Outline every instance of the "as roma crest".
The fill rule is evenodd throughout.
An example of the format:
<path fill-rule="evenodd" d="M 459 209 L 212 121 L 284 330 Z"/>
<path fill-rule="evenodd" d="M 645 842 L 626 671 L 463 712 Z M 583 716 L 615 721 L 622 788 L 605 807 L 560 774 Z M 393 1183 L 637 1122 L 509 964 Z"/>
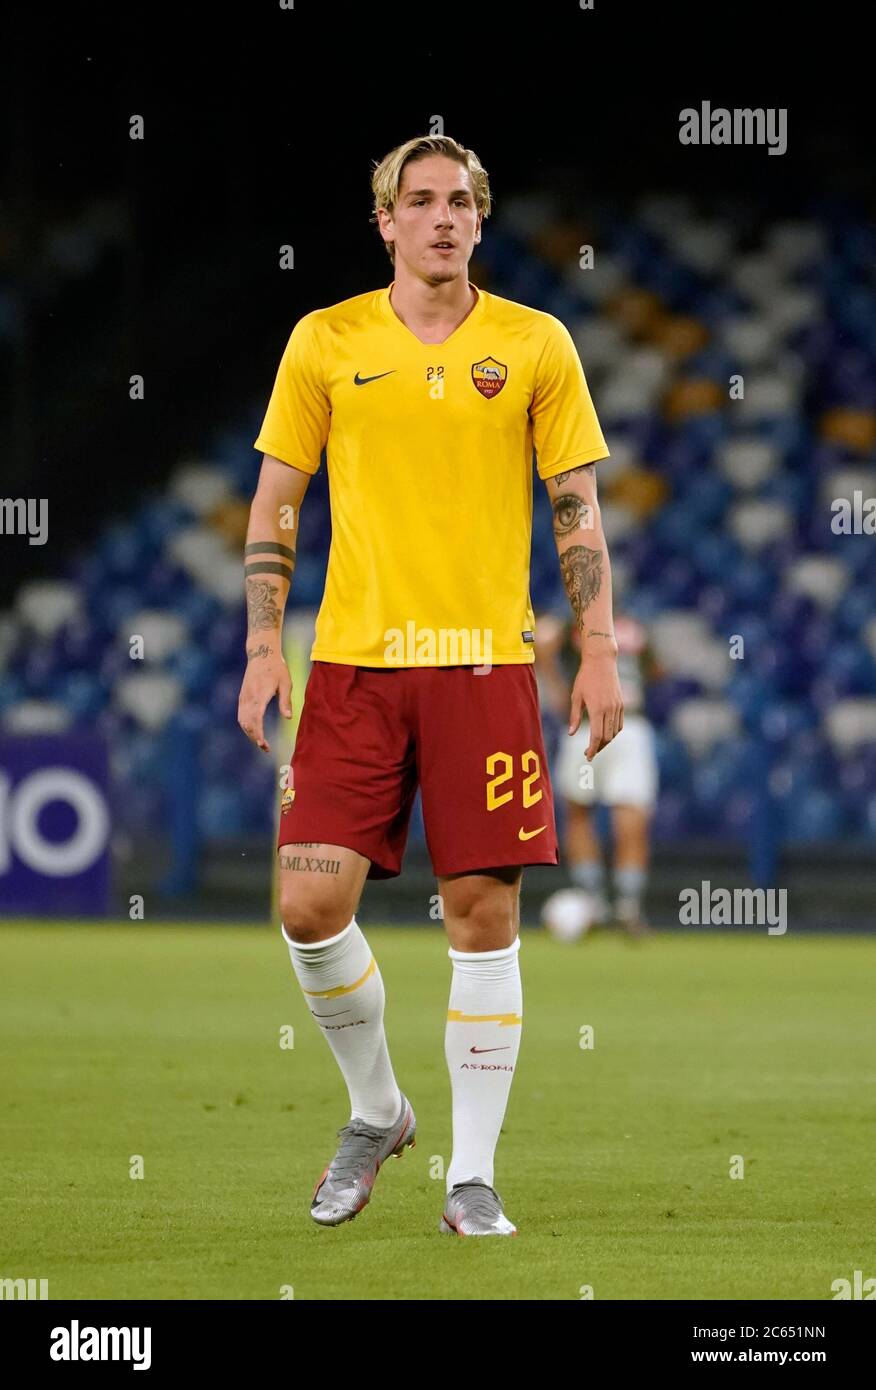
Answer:
<path fill-rule="evenodd" d="M 290 809 L 295 799 L 295 788 L 288 785 L 281 799 L 281 813 Z"/>
<path fill-rule="evenodd" d="M 472 364 L 471 371 L 472 379 L 475 386 L 484 397 L 491 399 L 499 393 L 504 385 L 507 377 L 507 367 L 490 356 Z"/>

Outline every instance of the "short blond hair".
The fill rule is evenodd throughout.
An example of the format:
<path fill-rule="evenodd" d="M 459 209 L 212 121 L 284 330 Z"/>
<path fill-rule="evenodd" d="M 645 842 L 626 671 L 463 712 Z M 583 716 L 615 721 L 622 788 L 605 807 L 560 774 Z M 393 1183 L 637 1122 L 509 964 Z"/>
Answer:
<path fill-rule="evenodd" d="M 413 160 L 430 155 L 441 155 L 453 159 L 468 170 L 477 211 L 487 218 L 491 210 L 491 198 L 488 175 L 474 151 L 466 148 L 450 137 L 443 135 L 430 135 L 411 139 L 393 149 L 379 162 L 374 165 L 371 181 L 373 208 L 370 220 L 377 223 L 377 210 L 382 207 L 392 214 L 396 206 L 404 168 Z M 395 251 L 393 242 L 383 242 L 394 265 Z"/>

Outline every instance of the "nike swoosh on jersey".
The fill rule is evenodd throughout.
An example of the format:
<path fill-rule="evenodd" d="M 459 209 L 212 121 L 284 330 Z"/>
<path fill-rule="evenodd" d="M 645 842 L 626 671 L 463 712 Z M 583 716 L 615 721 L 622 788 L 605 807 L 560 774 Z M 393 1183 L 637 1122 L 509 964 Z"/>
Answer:
<path fill-rule="evenodd" d="M 510 1050 L 510 1045 L 508 1046 L 489 1048 L 479 1048 L 475 1046 L 470 1046 L 470 1053 L 478 1054 L 500 1050 Z"/>
<path fill-rule="evenodd" d="M 544 825 L 535 830 L 527 832 L 521 827 L 518 833 L 519 839 L 523 841 L 528 840 L 539 834 L 547 828 Z"/>
<path fill-rule="evenodd" d="M 395 369 L 391 369 L 390 371 L 372 376 L 364 377 L 360 377 L 358 370 L 354 378 L 354 384 L 358 386 L 368 383 L 394 373 Z"/>

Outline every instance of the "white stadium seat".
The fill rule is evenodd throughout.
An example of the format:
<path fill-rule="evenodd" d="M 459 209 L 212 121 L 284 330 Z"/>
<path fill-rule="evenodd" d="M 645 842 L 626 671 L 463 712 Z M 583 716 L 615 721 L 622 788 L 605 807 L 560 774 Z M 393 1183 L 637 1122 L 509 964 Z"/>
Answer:
<path fill-rule="evenodd" d="M 798 409 L 803 385 L 784 375 L 772 374 L 748 374 L 744 379 L 744 397 L 732 402 L 733 415 L 741 422 L 753 421 L 766 417 L 790 414 Z"/>
<path fill-rule="evenodd" d="M 206 515 L 231 494 L 232 490 L 229 478 L 220 467 L 197 461 L 190 461 L 180 466 L 172 476 L 169 486 L 170 495 L 182 503 L 199 516 Z"/>
<path fill-rule="evenodd" d="M 725 320 L 718 330 L 719 340 L 723 346 L 736 360 L 742 368 L 760 366 L 766 364 L 772 367 L 778 345 L 779 335 L 775 324 L 757 312 L 746 316 L 739 316 Z"/>
<path fill-rule="evenodd" d="M 789 286 L 778 289 L 762 307 L 764 313 L 771 325 L 782 334 L 786 334 L 818 318 L 823 312 L 821 299 L 815 291 L 799 286 Z"/>
<path fill-rule="evenodd" d="M 746 491 L 758 488 L 778 471 L 780 466 L 780 453 L 776 446 L 757 438 L 735 438 L 724 443 L 718 450 L 715 457 L 719 472 L 735 487 Z"/>
<path fill-rule="evenodd" d="M 2 722 L 4 733 L 23 736 L 56 734 L 66 732 L 73 722 L 73 715 L 61 704 L 54 701 L 31 699 L 26 699 L 17 702 L 5 712 Z"/>
<path fill-rule="evenodd" d="M 117 631 L 117 643 L 125 649 L 129 649 L 131 638 L 136 635 L 143 638 L 143 662 L 149 665 L 162 662 L 185 645 L 189 639 L 189 629 L 185 619 L 174 613 L 163 610 L 144 609 L 125 617 Z"/>
<path fill-rule="evenodd" d="M 824 726 L 828 737 L 838 752 L 847 754 L 860 744 L 876 742 L 876 697 L 853 697 L 839 701 L 828 709 L 824 717 Z"/>
<path fill-rule="evenodd" d="M 46 579 L 25 582 L 18 591 L 15 607 L 16 614 L 20 621 L 35 632 L 41 639 L 50 639 L 68 622 L 78 616 L 82 610 L 81 594 L 74 583 Z"/>
<path fill-rule="evenodd" d="M 716 744 L 739 733 L 741 724 L 739 713 L 730 702 L 719 698 L 698 697 L 682 701 L 673 711 L 670 722 L 673 731 L 697 757 L 707 752 Z"/>
<path fill-rule="evenodd" d="M 119 709 L 130 716 L 146 730 L 157 732 L 165 725 L 184 700 L 182 684 L 170 674 L 158 672 L 143 672 L 123 677 L 115 683 L 114 700 Z"/>
<path fill-rule="evenodd" d="M 757 499 L 748 499 L 737 503 L 729 511 L 727 519 L 731 533 L 743 548 L 752 551 L 761 550 L 775 542 L 789 537 L 793 532 L 793 519 L 790 509 L 783 503 L 777 500 Z"/>
<path fill-rule="evenodd" d="M 848 583 L 848 574 L 844 565 L 836 559 L 828 556 L 812 554 L 804 556 L 794 562 L 786 572 L 785 581 L 786 587 L 792 592 L 803 594 L 824 608 L 832 608 L 846 590 Z"/>
<path fill-rule="evenodd" d="M 672 238 L 672 249 L 681 262 L 702 274 L 707 275 L 722 271 L 733 251 L 734 239 L 732 230 L 727 224 L 715 221 L 698 221 L 678 228 Z"/>

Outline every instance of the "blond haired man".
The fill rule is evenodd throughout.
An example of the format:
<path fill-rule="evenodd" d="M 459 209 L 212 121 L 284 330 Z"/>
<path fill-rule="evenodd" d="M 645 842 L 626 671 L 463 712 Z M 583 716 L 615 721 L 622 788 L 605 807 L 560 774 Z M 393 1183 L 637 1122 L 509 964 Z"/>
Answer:
<path fill-rule="evenodd" d="M 266 750 L 262 717 L 274 694 L 288 714 L 291 685 L 279 645 L 283 611 L 292 578 L 299 507 L 327 448 L 333 540 L 279 834 L 282 929 L 298 981 L 342 1071 L 352 1107 L 337 1153 L 316 1184 L 310 1214 L 322 1226 L 350 1220 L 367 1203 L 380 1165 L 415 1141 L 414 1111 L 395 1079 L 383 1026 L 384 991 L 379 969 L 355 918 L 365 879 L 399 874 L 415 790 L 419 789 L 453 967 L 444 1046 L 452 1087 L 453 1145 L 439 1230 L 465 1235 L 515 1234 L 493 1184 L 495 1151 L 518 1055 L 522 1022 L 518 908 L 523 865 L 557 863 L 557 842 L 533 668 L 534 617 L 529 596 L 533 450 L 552 501 L 561 570 L 582 635 L 582 666 L 572 694 L 571 729 L 589 712 L 592 756 L 618 733 L 623 717 L 612 630 L 610 568 L 598 513 L 592 463 L 608 455 L 577 354 L 566 329 L 555 317 L 474 288 L 467 267 L 491 207 L 488 177 L 476 155 L 446 136 L 414 138 L 391 152 L 373 171 L 374 218 L 395 270 L 391 284 L 305 315 L 290 334 L 256 446 L 265 455 L 250 517 L 245 560 L 249 633 L 238 720 L 250 739 Z"/>

